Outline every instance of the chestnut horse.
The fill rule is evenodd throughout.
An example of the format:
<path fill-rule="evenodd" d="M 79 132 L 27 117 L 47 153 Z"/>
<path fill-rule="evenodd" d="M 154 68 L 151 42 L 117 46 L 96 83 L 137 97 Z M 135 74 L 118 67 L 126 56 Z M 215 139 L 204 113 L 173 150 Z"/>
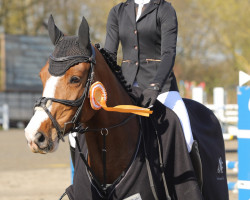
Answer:
<path fill-rule="evenodd" d="M 76 141 L 78 147 L 76 151 L 79 155 L 76 160 L 78 173 L 74 178 L 74 190 L 75 196 L 69 199 L 171 199 L 202 199 L 201 192 L 211 196 L 214 190 L 210 192 L 208 188 L 202 189 L 198 184 L 193 168 L 186 146 L 179 120 L 172 111 L 159 105 L 160 110 L 166 110 L 163 115 L 158 118 L 164 128 L 159 140 L 145 139 L 142 143 L 143 133 L 147 130 L 154 130 L 148 126 L 149 121 L 140 118 L 133 115 L 115 112 L 108 112 L 102 109 L 98 110 L 91 109 L 89 98 L 89 89 L 92 83 L 99 81 L 105 86 L 108 96 L 107 105 L 111 106 L 122 105 L 131 105 L 135 104 L 134 100 L 130 97 L 124 86 L 120 82 L 114 72 L 119 70 L 111 70 L 101 52 L 90 44 L 88 23 L 84 17 L 79 28 L 78 36 L 65 36 L 56 26 L 51 15 L 48 24 L 49 34 L 55 49 L 45 66 L 41 69 L 40 76 L 43 86 L 43 97 L 38 100 L 35 105 L 35 113 L 24 131 L 30 148 L 32 152 L 44 154 L 55 151 L 63 137 L 71 132 L 77 131 L 85 135 Z M 189 109 L 192 125 L 198 127 L 196 132 L 202 131 L 206 133 L 212 132 L 221 133 L 218 129 L 218 123 L 211 112 L 207 110 L 204 106 L 198 105 L 198 109 Z M 146 149 L 150 150 L 157 145 L 158 140 L 159 152 L 162 152 L 163 158 L 159 158 L 161 165 L 166 156 L 171 158 L 165 168 L 155 163 L 155 154 L 149 152 L 148 157 L 152 156 L 153 162 L 140 156 L 146 154 Z M 221 183 L 215 184 L 220 191 L 215 195 L 224 197 L 212 199 L 228 199 L 225 189 L 226 178 L 223 170 L 225 158 L 222 150 L 220 155 L 221 163 Z M 124 173 L 130 175 L 138 173 L 133 182 L 140 180 L 133 188 Z M 135 193 L 118 195 L 125 187 L 119 188 L 122 183 Z M 202 173 L 204 186 L 209 185 L 206 176 L 206 165 Z M 130 166 L 135 162 L 143 162 L 143 166 L 138 170 Z M 102 191 L 108 188 L 107 183 L 117 183 L 112 190 Z M 81 183 L 76 179 L 86 173 L 86 178 Z M 192 117 L 194 112 L 201 112 L 201 117 Z M 218 143 L 211 141 L 214 146 L 218 144 L 224 148 L 220 138 Z M 209 159 L 201 156 L 201 161 L 212 159 L 213 155 L 208 155 Z M 159 179 L 164 188 L 155 183 L 154 179 Z M 216 157 L 216 162 L 213 166 L 215 174 L 218 166 Z M 86 185 L 89 180 L 94 180 L 96 184 Z M 203 153 L 210 154 L 209 150 L 200 148 Z M 142 171 L 148 172 L 144 177 L 140 178 Z M 162 119 L 167 116 L 169 120 L 164 124 Z M 86 168 L 79 169 L 81 161 Z M 94 194 L 87 197 L 86 191 Z M 136 193 L 134 187 L 142 189 Z M 187 101 L 192 107 L 195 103 Z M 202 128 L 205 120 L 207 127 Z M 145 148 L 146 140 L 150 145 Z M 93 186 L 98 194 L 93 193 Z M 209 138 L 206 142 L 209 146 Z M 154 172 L 155 168 L 160 172 Z M 163 133 L 166 129 L 168 134 Z M 197 121 L 203 119 L 202 123 Z M 148 133 L 148 138 L 152 137 Z M 162 188 L 163 192 L 158 192 Z M 79 197 L 80 192 L 83 196 Z M 144 122 L 142 126 L 140 121 Z M 143 146 L 142 150 L 139 146 Z"/>

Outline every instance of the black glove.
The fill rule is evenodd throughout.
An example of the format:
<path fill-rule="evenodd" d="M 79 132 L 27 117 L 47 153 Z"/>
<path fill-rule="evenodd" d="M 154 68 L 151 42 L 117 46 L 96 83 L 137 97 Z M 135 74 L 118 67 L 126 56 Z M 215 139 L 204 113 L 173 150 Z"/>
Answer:
<path fill-rule="evenodd" d="M 159 85 L 160 84 L 151 84 L 147 89 L 143 90 L 143 91 L 140 98 L 141 106 L 149 108 L 152 108 L 158 96 L 160 90 Z"/>

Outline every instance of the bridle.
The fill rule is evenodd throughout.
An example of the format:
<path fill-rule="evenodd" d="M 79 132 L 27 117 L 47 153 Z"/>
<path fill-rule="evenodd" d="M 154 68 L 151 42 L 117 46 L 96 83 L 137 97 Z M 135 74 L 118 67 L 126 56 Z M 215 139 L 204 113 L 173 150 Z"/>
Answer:
<path fill-rule="evenodd" d="M 90 69 L 88 73 L 88 77 L 87 81 L 85 85 L 85 88 L 82 95 L 79 99 L 75 100 L 68 100 L 52 98 L 42 97 L 37 100 L 34 106 L 34 108 L 38 107 L 43 109 L 47 114 L 51 120 L 57 132 L 58 137 L 59 141 L 60 139 L 63 141 L 65 140 L 63 138 L 66 133 L 64 132 L 66 131 L 68 126 L 70 125 L 74 127 L 75 127 L 80 114 L 84 103 L 86 98 L 88 95 L 90 86 L 91 86 L 93 80 L 94 74 L 94 67 L 96 63 L 95 56 L 95 50 L 93 46 L 91 44 L 92 51 L 92 55 L 90 56 L 83 55 L 69 56 L 56 58 L 51 55 L 50 57 L 53 61 L 60 62 L 72 60 L 79 58 L 84 58 L 84 59 L 86 63 L 90 63 Z M 64 105 L 75 107 L 79 107 L 78 108 L 75 114 L 72 118 L 71 121 L 64 123 L 64 128 L 62 129 L 57 121 L 52 115 L 47 106 L 48 101 L 60 103 Z"/>

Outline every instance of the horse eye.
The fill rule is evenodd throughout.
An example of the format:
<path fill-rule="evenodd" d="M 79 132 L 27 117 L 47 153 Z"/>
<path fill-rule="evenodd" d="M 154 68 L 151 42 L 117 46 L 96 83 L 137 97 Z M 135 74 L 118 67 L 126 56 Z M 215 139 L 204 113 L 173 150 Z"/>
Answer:
<path fill-rule="evenodd" d="M 75 76 L 72 76 L 70 79 L 70 83 L 74 84 L 75 83 L 79 83 L 80 82 L 80 78 Z"/>

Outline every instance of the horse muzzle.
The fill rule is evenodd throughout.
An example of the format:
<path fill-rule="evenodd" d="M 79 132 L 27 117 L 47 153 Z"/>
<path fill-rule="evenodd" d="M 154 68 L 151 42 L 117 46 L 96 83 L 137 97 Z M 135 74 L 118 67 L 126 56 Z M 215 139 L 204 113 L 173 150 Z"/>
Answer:
<path fill-rule="evenodd" d="M 29 147 L 32 152 L 37 153 L 45 154 L 51 152 L 55 151 L 57 144 L 56 146 L 56 142 L 54 142 L 43 134 L 42 132 L 37 132 L 33 137 L 31 140 L 26 134 L 26 136 L 28 144 Z"/>

